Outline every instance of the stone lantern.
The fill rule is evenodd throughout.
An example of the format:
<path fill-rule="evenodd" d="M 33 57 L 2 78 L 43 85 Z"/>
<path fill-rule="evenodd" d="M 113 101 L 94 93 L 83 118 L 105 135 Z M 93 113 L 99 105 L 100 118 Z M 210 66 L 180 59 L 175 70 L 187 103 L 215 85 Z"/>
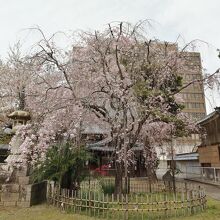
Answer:
<path fill-rule="evenodd" d="M 0 187 L 1 191 L 0 196 L 0 205 L 7 206 L 14 206 L 29 207 L 33 202 L 36 197 L 38 201 L 38 195 L 34 195 L 35 191 L 32 191 L 32 185 L 30 185 L 29 169 L 29 165 L 22 162 L 21 151 L 20 147 L 23 141 L 21 135 L 17 134 L 9 146 L 10 152 L 9 156 L 5 160 L 5 164 L 0 165 Z M 29 112 L 22 110 L 17 110 L 6 116 L 12 120 L 12 133 L 15 133 L 17 127 L 21 125 L 25 125 L 31 118 Z M 36 193 L 40 192 L 41 188 L 38 189 Z"/>
<path fill-rule="evenodd" d="M 20 136 L 21 135 L 17 135 L 13 142 L 9 145 L 10 152 L 9 156 L 5 159 L 5 163 L 4 166 L 0 167 L 0 174 L 2 174 L 2 177 L 0 181 L 5 183 L 6 184 L 22 184 L 24 185 L 29 183 L 28 169 L 28 165 L 22 164 L 21 158 L 21 154 L 20 145 L 22 144 L 22 140 Z M 30 114 L 29 112 L 22 110 L 17 110 L 6 116 L 11 119 L 12 119 L 12 129 L 11 134 L 15 133 L 18 126 L 23 125 L 24 125 L 31 119 Z M 11 161 L 13 161 L 13 164 L 11 164 Z"/>
<path fill-rule="evenodd" d="M 17 126 L 24 125 L 31 119 L 30 113 L 26 111 L 22 110 L 17 110 L 13 112 L 10 114 L 6 116 L 14 121 L 13 122 L 12 128 L 15 132 Z"/>

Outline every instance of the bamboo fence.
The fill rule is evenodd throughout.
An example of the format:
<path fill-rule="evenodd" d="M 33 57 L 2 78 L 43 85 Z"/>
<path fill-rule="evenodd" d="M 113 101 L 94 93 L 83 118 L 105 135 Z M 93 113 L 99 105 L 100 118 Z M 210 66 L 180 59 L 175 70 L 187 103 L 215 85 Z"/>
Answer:
<path fill-rule="evenodd" d="M 174 216 L 184 216 L 193 214 L 204 210 L 206 206 L 206 198 L 204 190 L 197 186 L 178 183 L 176 188 L 177 192 L 175 194 L 172 192 L 166 191 L 164 185 L 160 184 L 154 184 L 153 189 L 151 187 L 151 192 L 147 192 L 143 185 L 135 182 L 135 186 L 133 186 L 131 181 L 131 187 L 134 187 L 138 192 L 125 195 L 104 194 L 103 192 L 93 190 L 91 189 L 97 185 L 93 182 L 93 187 L 92 186 L 89 191 L 82 188 L 78 191 L 72 191 L 65 189 L 54 188 L 49 185 L 48 196 L 48 203 L 59 208 L 64 211 L 76 213 L 91 216 L 102 219 L 126 219 L 124 220 L 133 219 L 162 219 Z M 144 192 L 140 191 L 144 188 Z M 144 185 L 147 185 L 146 181 Z"/>

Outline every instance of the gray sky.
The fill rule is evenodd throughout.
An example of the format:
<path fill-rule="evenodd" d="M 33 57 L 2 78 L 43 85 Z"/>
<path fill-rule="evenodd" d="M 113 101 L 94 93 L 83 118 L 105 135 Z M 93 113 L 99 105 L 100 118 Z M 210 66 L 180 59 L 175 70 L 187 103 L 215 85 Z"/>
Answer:
<path fill-rule="evenodd" d="M 217 59 L 216 49 L 220 47 L 220 31 L 219 27 L 220 15 L 219 11 L 220 7 L 220 0 L 6 0 L 0 0 L 0 25 L 1 29 L 0 42 L 0 58 L 6 57 L 9 46 L 14 44 L 18 40 L 24 41 L 37 38 L 33 34 L 29 34 L 24 29 L 38 25 L 49 35 L 59 30 L 67 32 L 72 30 L 81 29 L 98 29 L 102 28 L 108 23 L 112 21 L 128 21 L 134 23 L 140 20 L 148 19 L 152 19 L 154 28 L 153 32 L 158 39 L 172 42 L 176 40 L 179 35 L 183 38 L 182 42 L 187 42 L 197 38 L 210 44 L 208 45 L 200 44 L 197 49 L 202 55 L 203 66 L 210 73 L 214 72 L 220 65 L 220 59 Z M 220 94 L 216 92 L 206 92 L 208 98 L 206 104 L 208 112 L 212 111 L 215 106 L 220 104 Z"/>

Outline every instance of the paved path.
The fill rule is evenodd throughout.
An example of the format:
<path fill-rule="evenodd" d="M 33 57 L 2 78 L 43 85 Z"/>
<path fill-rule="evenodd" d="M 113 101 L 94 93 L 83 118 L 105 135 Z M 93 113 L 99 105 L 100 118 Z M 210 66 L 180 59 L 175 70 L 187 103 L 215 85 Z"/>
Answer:
<path fill-rule="evenodd" d="M 187 182 L 199 185 L 205 189 L 206 195 L 212 198 L 220 201 L 220 186 L 216 186 L 207 184 L 200 183 L 192 181 L 187 181 Z"/>

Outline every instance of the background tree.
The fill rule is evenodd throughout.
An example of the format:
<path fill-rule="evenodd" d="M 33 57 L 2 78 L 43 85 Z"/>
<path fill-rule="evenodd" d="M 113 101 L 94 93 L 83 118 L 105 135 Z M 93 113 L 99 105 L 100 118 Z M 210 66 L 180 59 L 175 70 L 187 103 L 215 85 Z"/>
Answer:
<path fill-rule="evenodd" d="M 26 96 L 30 96 L 33 98 L 32 92 L 30 92 L 33 80 L 34 80 L 32 65 L 31 61 L 26 57 L 28 56 L 23 56 L 21 52 L 21 45 L 18 41 L 14 46 L 10 48 L 8 59 L 4 62 L 2 61 L 0 65 L 0 74 L 1 78 L 0 83 L 0 108 L 5 111 L 16 109 L 25 109 L 25 102 Z"/>

